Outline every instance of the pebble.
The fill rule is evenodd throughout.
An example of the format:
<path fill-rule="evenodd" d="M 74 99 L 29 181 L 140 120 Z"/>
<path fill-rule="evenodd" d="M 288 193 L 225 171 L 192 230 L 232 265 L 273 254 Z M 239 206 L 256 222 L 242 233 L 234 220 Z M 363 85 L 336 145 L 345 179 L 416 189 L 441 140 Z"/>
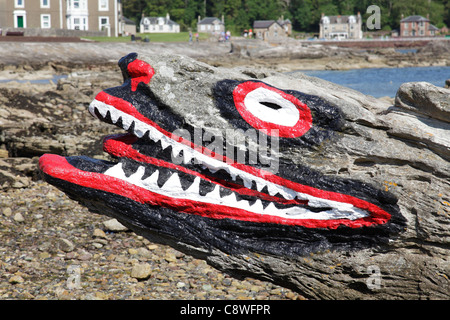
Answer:
<path fill-rule="evenodd" d="M 4 208 L 3 211 L 3 216 L 4 214 L 7 218 L 8 217 L 12 215 L 12 209 L 8 207 L 6 208 Z"/>
<path fill-rule="evenodd" d="M 59 249 L 65 252 L 70 252 L 74 250 L 75 246 L 70 240 L 64 238 L 60 238 L 58 243 L 59 247 Z"/>
<path fill-rule="evenodd" d="M 114 219 L 109 219 L 111 220 L 104 221 L 103 224 L 107 230 L 115 232 L 127 231 L 128 229 L 119 222 L 118 220 Z"/>
<path fill-rule="evenodd" d="M 13 219 L 17 222 L 24 222 L 25 220 L 23 216 L 20 212 L 18 212 L 14 215 Z"/>
<path fill-rule="evenodd" d="M 150 265 L 151 264 L 145 263 L 141 264 L 135 264 L 132 269 L 131 273 L 131 277 L 132 277 L 139 280 L 143 280 L 149 278 L 152 272 L 152 269 Z"/>
<path fill-rule="evenodd" d="M 107 238 L 107 236 L 105 232 L 103 230 L 96 228 L 95 230 L 94 228 L 93 236 L 96 237 L 103 238 Z"/>
<path fill-rule="evenodd" d="M 13 284 L 22 283 L 24 282 L 24 280 L 22 276 L 18 275 L 16 275 L 12 276 L 9 280 L 9 283 Z"/>

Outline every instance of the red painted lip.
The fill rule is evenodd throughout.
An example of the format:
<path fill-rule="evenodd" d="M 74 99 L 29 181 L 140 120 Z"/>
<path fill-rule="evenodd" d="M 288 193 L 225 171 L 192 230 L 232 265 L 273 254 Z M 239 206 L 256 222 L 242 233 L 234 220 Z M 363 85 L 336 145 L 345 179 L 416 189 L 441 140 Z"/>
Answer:
<path fill-rule="evenodd" d="M 139 203 L 165 207 L 189 214 L 194 214 L 215 219 L 222 219 L 227 218 L 245 221 L 264 223 L 271 223 L 305 227 L 310 228 L 324 228 L 335 229 L 342 225 L 354 228 L 386 223 L 390 218 L 389 214 L 376 206 L 372 204 L 356 198 L 350 197 L 359 203 L 359 208 L 364 207 L 370 212 L 370 216 L 354 220 L 340 219 L 321 220 L 315 219 L 288 219 L 277 216 L 259 214 L 241 209 L 220 205 L 186 199 L 174 198 L 149 191 L 120 179 L 99 173 L 84 171 L 73 166 L 63 157 L 46 153 L 40 158 L 39 163 L 40 168 L 43 173 L 54 178 L 60 179 L 81 186 L 107 192 L 128 198 Z M 120 155 L 127 157 L 131 156 L 136 160 L 169 167 L 175 165 L 140 154 L 124 141 L 133 141 L 130 136 L 119 137 L 106 139 L 104 147 L 110 151 L 115 148 Z M 257 191 L 241 188 L 251 194 Z M 343 195 L 348 201 L 350 196 Z M 266 195 L 268 200 L 273 197 Z M 332 195 L 337 193 L 328 192 Z"/>

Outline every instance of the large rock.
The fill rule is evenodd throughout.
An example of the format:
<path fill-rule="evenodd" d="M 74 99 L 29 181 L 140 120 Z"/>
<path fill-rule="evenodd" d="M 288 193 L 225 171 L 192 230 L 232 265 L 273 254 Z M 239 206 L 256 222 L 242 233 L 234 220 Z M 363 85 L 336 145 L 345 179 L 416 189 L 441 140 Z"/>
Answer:
<path fill-rule="evenodd" d="M 400 86 L 396 96 L 395 106 L 416 113 L 445 122 L 450 122 L 449 112 L 450 114 L 450 90 L 446 88 L 437 87 L 429 83 L 423 82 L 414 82 L 412 83 L 405 83 Z"/>
<path fill-rule="evenodd" d="M 249 275 L 294 288 L 307 297 L 315 299 L 448 299 L 449 293 L 450 194 L 448 150 L 449 108 L 438 106 L 439 101 L 449 101 L 448 91 L 434 90 L 431 85 L 411 86 L 411 97 L 406 108 L 398 101 L 407 101 L 399 96 L 395 106 L 344 87 L 303 75 L 291 76 L 276 74 L 263 79 L 265 89 L 294 103 L 299 99 L 311 109 L 312 127 L 297 138 L 281 138 L 279 147 L 280 168 L 293 169 L 278 173 L 306 185 L 304 193 L 337 201 L 327 202 L 337 215 L 344 215 L 346 205 L 352 213 L 348 218 L 328 217 L 326 222 L 316 218 L 310 223 L 274 218 L 268 220 L 234 209 L 226 219 L 220 216 L 221 204 L 215 205 L 214 211 L 198 202 L 195 208 L 188 199 L 188 192 L 173 193 L 177 186 L 167 190 L 168 201 L 158 196 L 158 202 L 146 202 L 140 198 L 140 189 L 130 185 L 146 180 L 139 188 L 152 187 L 147 168 L 149 159 L 141 155 L 138 163 L 125 159 L 125 152 L 137 152 L 154 157 L 165 156 L 157 145 L 149 146 L 149 139 L 136 123 L 127 129 L 143 137 L 135 142 L 126 141 L 124 137 L 112 137 L 106 145 L 111 152 L 117 152 L 123 164 L 119 169 L 114 163 L 91 160 L 84 157 L 68 159 L 70 166 L 61 158 L 48 155 L 41 158 L 41 167 L 47 180 L 96 212 L 113 216 L 130 229 L 155 241 L 169 244 L 187 253 L 203 258 L 216 268 L 241 276 Z M 135 63 L 132 56 L 121 60 L 125 81 L 123 86 L 107 91 L 106 101 L 91 103 L 91 112 L 107 122 L 125 126 L 126 116 L 119 122 L 113 108 L 107 113 L 103 103 L 129 105 L 118 100 L 129 101 L 164 128 L 176 129 L 198 127 L 219 132 L 249 126 L 235 111 L 240 95 L 232 90 L 245 82 L 257 83 L 243 70 L 219 69 L 182 56 L 157 55 L 138 57 L 151 65 L 154 75 L 144 62 Z M 274 98 L 263 105 L 280 112 L 293 107 Z M 413 101 L 429 101 L 430 107 L 424 111 Z M 390 218 L 374 220 L 375 211 L 388 214 Z M 75 179 L 79 168 L 83 168 L 83 179 Z M 141 110 L 146 104 L 152 105 L 152 112 Z M 364 218 L 352 217 L 361 208 Z M 250 201 L 255 199 L 248 195 L 238 200 Z M 247 121 L 257 126 L 252 117 L 247 115 Z M 278 121 L 275 114 L 265 122 Z M 240 90 L 252 92 L 247 85 Z M 311 203 L 319 198 L 306 197 Z M 319 206 L 319 212 L 330 212 Z"/>

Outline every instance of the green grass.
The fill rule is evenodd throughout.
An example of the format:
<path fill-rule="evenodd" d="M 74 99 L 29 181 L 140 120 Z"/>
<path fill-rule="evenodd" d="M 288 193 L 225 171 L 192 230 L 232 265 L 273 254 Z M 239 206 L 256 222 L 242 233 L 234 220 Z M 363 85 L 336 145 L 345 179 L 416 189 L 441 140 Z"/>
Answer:
<path fill-rule="evenodd" d="M 143 41 L 147 36 L 151 42 L 189 42 L 189 32 L 181 32 L 179 33 L 137 33 L 135 37 L 141 37 Z M 102 42 L 130 42 L 132 37 L 128 36 L 126 37 L 83 37 L 83 38 L 95 41 Z M 205 33 L 199 33 L 199 40 L 205 40 L 209 38 L 209 35 Z M 193 41 L 195 41 L 195 31 L 193 34 Z"/>

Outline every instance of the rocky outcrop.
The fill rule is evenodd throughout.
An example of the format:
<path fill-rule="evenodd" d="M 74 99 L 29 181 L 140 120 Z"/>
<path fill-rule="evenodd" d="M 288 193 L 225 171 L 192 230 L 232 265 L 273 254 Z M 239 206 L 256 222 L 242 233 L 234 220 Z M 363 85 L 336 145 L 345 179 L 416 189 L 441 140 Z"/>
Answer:
<path fill-rule="evenodd" d="M 106 81 L 100 75 L 110 72 L 106 82 L 112 85 L 120 84 L 120 75 L 106 67 L 94 68 L 93 72 L 80 70 L 72 72 L 65 78 L 56 83 L 38 84 L 11 82 L 5 82 L 0 88 L 0 190 L 5 190 L 11 187 L 16 188 L 29 186 L 29 178 L 37 178 L 36 164 L 39 156 L 45 153 L 53 153 L 69 155 L 81 152 L 86 152 L 92 156 L 102 157 L 101 137 L 91 132 L 102 132 L 106 134 L 111 129 L 101 123 L 88 124 L 92 118 L 86 111 L 87 106 Z M 33 72 L 27 71 L 26 78 L 33 76 L 36 78 L 48 76 L 46 70 Z M 23 74 L 22 67 L 19 71 L 11 68 L 10 73 Z"/>
<path fill-rule="evenodd" d="M 188 123 L 212 126 L 221 122 L 212 108 L 214 104 L 211 87 L 204 84 L 220 79 L 248 80 L 256 76 L 268 84 L 284 90 L 295 90 L 319 97 L 329 104 L 337 107 L 342 115 L 343 125 L 332 140 L 326 140 L 312 147 L 295 146 L 288 150 L 288 159 L 317 171 L 326 176 L 359 181 L 396 197 L 400 214 L 405 218 L 404 229 L 384 243 L 366 248 L 355 248 L 350 241 L 346 249 L 334 250 L 313 250 L 308 254 L 289 257 L 250 250 L 245 253 L 232 254 L 212 245 L 209 250 L 183 242 L 183 238 L 171 239 L 152 237 L 152 241 L 166 242 L 180 250 L 204 259 L 214 267 L 238 276 L 248 275 L 293 288 L 310 299 L 448 299 L 450 290 L 449 271 L 450 232 L 448 227 L 450 219 L 449 110 L 450 91 L 423 83 L 405 84 L 399 91 L 394 105 L 320 79 L 297 74 L 295 78 L 272 72 L 259 72 L 243 67 L 234 70 L 217 68 L 187 58 L 169 55 L 146 57 L 156 70 L 152 85 L 161 100 L 176 106 L 176 110 Z M 119 70 L 96 69 L 89 72 L 74 74 L 54 87 L 32 91 L 2 87 L 0 91 L 0 178 L 0 189 L 26 187 L 28 178 L 37 179 L 37 156 L 49 152 L 64 155 L 87 155 L 97 158 L 107 158 L 101 149 L 101 140 L 106 134 L 123 131 L 94 120 L 86 110 L 88 103 L 102 90 L 120 84 Z M 135 227 L 135 232 L 146 232 Z"/>

